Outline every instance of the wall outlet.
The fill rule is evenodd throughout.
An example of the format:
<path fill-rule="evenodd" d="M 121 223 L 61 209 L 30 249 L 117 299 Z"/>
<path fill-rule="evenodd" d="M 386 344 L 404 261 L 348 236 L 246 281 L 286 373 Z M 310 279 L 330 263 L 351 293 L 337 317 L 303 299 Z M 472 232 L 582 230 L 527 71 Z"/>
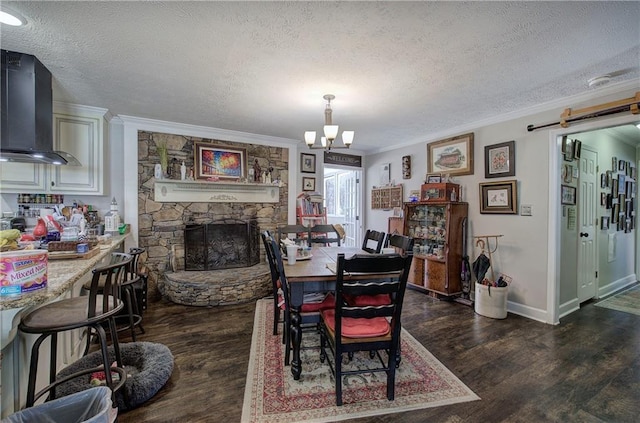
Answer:
<path fill-rule="evenodd" d="M 532 205 L 521 205 L 521 215 L 524 216 L 532 216 Z"/>

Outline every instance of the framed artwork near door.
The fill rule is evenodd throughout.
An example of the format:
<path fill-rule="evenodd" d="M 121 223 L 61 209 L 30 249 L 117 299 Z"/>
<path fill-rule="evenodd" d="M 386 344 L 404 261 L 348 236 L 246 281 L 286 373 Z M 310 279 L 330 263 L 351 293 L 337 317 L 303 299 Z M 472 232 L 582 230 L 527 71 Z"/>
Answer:
<path fill-rule="evenodd" d="M 311 154 L 301 153 L 301 172 L 306 173 L 315 173 L 316 171 L 316 158 L 315 154 Z"/>
<path fill-rule="evenodd" d="M 571 183 L 573 180 L 573 166 L 570 164 L 563 164 L 562 170 L 562 174 L 563 182 L 567 183 Z"/>
<path fill-rule="evenodd" d="M 571 186 L 567 185 L 561 185 L 561 204 L 568 205 L 576 205 L 576 187 Z"/>
<path fill-rule="evenodd" d="M 316 179 L 312 177 L 303 177 L 303 191 L 315 191 L 315 189 Z"/>
<path fill-rule="evenodd" d="M 563 157 L 565 161 L 572 161 L 573 159 L 573 141 L 566 136 L 563 136 L 562 141 L 562 149 Z"/>
<path fill-rule="evenodd" d="M 485 214 L 517 214 L 517 180 L 509 180 L 505 181 L 484 183 L 479 183 L 480 193 L 480 213 Z"/>
<path fill-rule="evenodd" d="M 503 143 L 485 146 L 485 178 L 491 178 L 515 176 L 515 140 Z"/>

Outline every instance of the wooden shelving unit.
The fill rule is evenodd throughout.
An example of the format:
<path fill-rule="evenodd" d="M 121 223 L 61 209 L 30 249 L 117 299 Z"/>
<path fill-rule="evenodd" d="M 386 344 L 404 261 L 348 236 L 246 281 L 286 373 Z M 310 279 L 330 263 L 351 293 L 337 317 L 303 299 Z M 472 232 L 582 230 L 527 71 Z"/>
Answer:
<path fill-rule="evenodd" d="M 422 201 L 420 202 L 405 203 L 404 210 L 404 234 L 414 239 L 414 256 L 409 277 L 409 286 L 427 291 L 435 296 L 451 297 L 462 293 L 461 278 L 461 271 L 463 235 L 463 220 L 467 217 L 468 209 L 468 204 L 463 202 L 439 201 Z"/>
<path fill-rule="evenodd" d="M 371 209 L 383 209 L 387 210 L 396 207 L 402 207 L 403 203 L 403 186 L 399 185 L 386 187 L 373 188 L 371 192 Z"/>
<path fill-rule="evenodd" d="M 309 227 L 319 224 L 326 224 L 327 220 L 323 197 L 318 192 L 305 192 L 297 196 L 296 212 L 297 224 L 300 224 Z"/>

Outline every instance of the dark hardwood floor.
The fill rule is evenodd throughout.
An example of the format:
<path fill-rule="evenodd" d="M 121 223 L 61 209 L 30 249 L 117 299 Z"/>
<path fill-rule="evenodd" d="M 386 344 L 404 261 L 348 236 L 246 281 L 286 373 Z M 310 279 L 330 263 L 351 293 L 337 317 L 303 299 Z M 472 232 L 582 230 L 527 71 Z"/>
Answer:
<path fill-rule="evenodd" d="M 640 422 L 640 316 L 587 305 L 563 319 L 556 327 L 510 314 L 502 321 L 476 315 L 472 308 L 460 304 L 436 300 L 416 291 L 408 290 L 402 322 L 406 329 L 480 397 L 480 401 L 354 420 L 360 422 Z M 145 333 L 138 340 L 163 343 L 170 348 L 175 358 L 175 367 L 170 381 L 156 396 L 139 408 L 120 414 L 118 423 L 158 422 L 240 422 L 252 331 L 255 303 L 209 308 L 180 306 L 163 300 L 151 303 L 144 316 Z M 129 342 L 123 335 L 121 341 Z"/>

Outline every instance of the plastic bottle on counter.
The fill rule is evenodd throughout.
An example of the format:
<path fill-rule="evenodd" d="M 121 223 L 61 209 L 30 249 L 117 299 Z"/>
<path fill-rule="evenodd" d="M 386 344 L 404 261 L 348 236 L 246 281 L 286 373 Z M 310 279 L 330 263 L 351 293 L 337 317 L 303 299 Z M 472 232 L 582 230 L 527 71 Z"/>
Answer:
<path fill-rule="evenodd" d="M 118 211 L 118 205 L 114 196 L 110 206 L 110 212 L 106 213 L 104 218 L 105 222 L 105 234 L 117 235 L 119 234 L 120 218 Z"/>

